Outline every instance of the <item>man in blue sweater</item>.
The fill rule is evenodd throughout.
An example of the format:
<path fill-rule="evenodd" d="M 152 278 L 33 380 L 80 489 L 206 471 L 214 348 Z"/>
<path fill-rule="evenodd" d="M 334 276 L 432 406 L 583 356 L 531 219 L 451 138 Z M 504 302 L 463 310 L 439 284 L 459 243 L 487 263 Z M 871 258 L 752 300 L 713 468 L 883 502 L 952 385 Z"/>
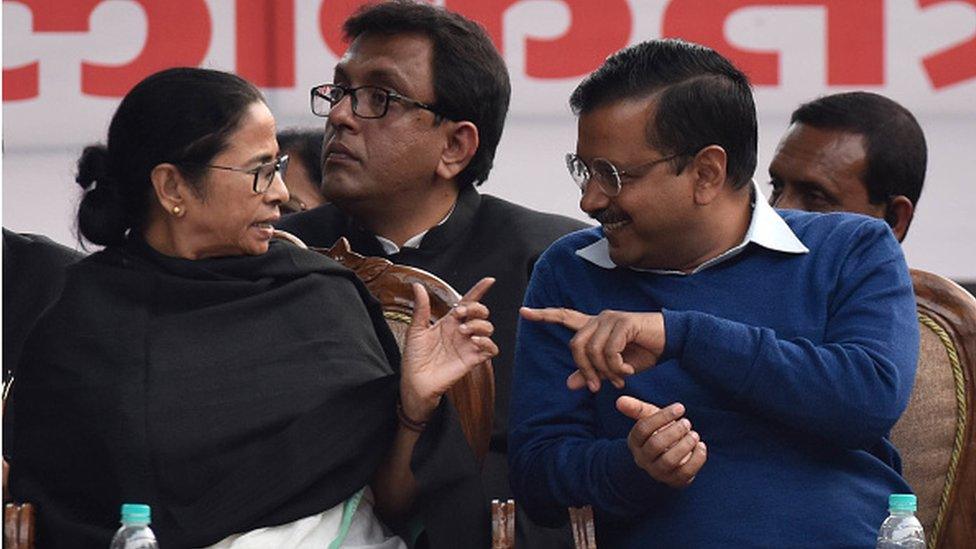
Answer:
<path fill-rule="evenodd" d="M 537 262 L 526 296 L 518 337 L 510 422 L 510 479 L 520 505 L 539 521 L 559 522 L 568 506 L 594 506 L 598 541 L 603 547 L 872 547 L 891 492 L 909 492 L 887 433 L 906 406 L 914 378 L 918 335 L 911 281 L 899 245 L 883 221 L 859 215 L 773 211 L 750 180 L 756 165 L 757 128 L 754 103 L 746 76 L 713 50 L 675 40 L 644 42 L 614 54 L 576 89 L 570 102 L 579 119 L 577 151 L 566 158 L 572 175 L 582 190 L 581 208 L 602 224 L 559 239 Z"/>

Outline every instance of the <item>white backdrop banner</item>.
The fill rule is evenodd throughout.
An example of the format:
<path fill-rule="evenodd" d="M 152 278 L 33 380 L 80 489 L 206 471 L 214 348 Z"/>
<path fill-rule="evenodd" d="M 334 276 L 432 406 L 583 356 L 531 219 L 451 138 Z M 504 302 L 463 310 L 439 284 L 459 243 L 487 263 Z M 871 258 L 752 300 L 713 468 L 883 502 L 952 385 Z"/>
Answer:
<path fill-rule="evenodd" d="M 510 166 L 519 154 L 501 155 L 503 151 L 536 146 L 536 137 L 565 131 L 567 147 L 572 147 L 573 121 L 566 102 L 573 88 L 609 54 L 629 44 L 658 37 L 678 37 L 712 46 L 742 68 L 754 82 L 762 127 L 761 173 L 789 113 L 800 103 L 824 94 L 861 88 L 888 95 L 915 112 L 929 137 L 932 163 L 929 175 L 973 206 L 972 189 L 962 181 L 973 173 L 973 155 L 952 144 L 968 141 L 967 151 L 976 144 L 976 0 L 447 0 L 440 3 L 481 23 L 505 56 L 513 81 L 512 111 L 495 172 L 551 183 L 567 193 L 559 155 L 537 166 Z M 51 231 L 52 220 L 30 224 L 17 205 L 26 192 L 16 192 L 20 174 L 39 169 L 25 164 L 63 152 L 66 174 L 81 145 L 103 139 L 111 114 L 126 91 L 148 74 L 173 65 L 203 66 L 236 72 L 263 88 L 281 126 L 321 124 L 309 112 L 308 89 L 331 79 L 333 66 L 345 48 L 340 23 L 363 2 L 353 0 L 3 0 L 3 116 L 5 216 L 26 229 Z M 539 207 L 577 216 L 572 196 L 565 204 L 536 203 L 539 191 L 502 185 L 491 191 Z M 940 225 L 937 241 L 944 243 L 946 231 L 976 234 L 970 208 Z M 976 279 L 976 267 L 960 268 L 950 259 L 925 259 L 924 263 Z M 44 220 L 45 210 L 33 204 L 31 213 Z M 56 223 L 66 228 L 63 205 Z M 971 242 L 966 251 L 976 265 Z M 65 204 L 75 197 L 65 189 Z"/>

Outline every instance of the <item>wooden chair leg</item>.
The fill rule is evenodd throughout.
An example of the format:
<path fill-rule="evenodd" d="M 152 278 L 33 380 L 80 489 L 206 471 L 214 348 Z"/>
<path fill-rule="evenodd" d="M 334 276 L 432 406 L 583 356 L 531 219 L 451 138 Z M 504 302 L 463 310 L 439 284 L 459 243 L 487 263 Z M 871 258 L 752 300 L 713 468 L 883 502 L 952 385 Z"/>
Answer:
<path fill-rule="evenodd" d="M 496 499 L 492 501 L 492 549 L 514 549 L 515 545 L 515 501 L 510 499 L 504 502 Z"/>
<path fill-rule="evenodd" d="M 34 528 L 35 514 L 33 505 L 8 503 L 4 505 L 4 541 L 3 546 L 8 549 L 34 549 Z"/>
<path fill-rule="evenodd" d="M 596 549 L 596 545 L 595 530 L 592 507 L 590 505 L 578 508 L 574 507 L 569 507 L 569 512 L 574 541 L 576 549 Z"/>

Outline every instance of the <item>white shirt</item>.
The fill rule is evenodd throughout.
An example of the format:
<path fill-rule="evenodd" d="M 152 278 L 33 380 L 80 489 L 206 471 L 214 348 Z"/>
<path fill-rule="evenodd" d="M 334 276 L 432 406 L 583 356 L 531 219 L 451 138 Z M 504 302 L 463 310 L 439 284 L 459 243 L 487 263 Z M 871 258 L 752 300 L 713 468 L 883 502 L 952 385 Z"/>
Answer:
<path fill-rule="evenodd" d="M 690 275 L 719 264 L 732 258 L 742 252 L 750 242 L 771 250 L 797 254 L 809 253 L 809 251 L 778 213 L 764 200 L 757 184 L 753 181 L 752 205 L 753 214 L 743 241 L 718 256 L 703 262 L 690 272 L 673 270 L 629 268 L 636 271 L 670 275 Z M 606 269 L 613 269 L 617 267 L 609 255 L 609 243 L 605 237 L 576 251 L 577 255 L 593 264 Z"/>
<path fill-rule="evenodd" d="M 404 248 L 419 248 L 424 237 L 432 227 L 406 240 L 402 246 L 398 246 L 395 242 L 384 237 L 377 235 L 375 237 L 379 242 L 387 255 L 392 255 L 400 252 Z M 456 200 L 455 203 L 447 214 L 435 227 L 444 224 L 450 217 L 456 206 Z"/>

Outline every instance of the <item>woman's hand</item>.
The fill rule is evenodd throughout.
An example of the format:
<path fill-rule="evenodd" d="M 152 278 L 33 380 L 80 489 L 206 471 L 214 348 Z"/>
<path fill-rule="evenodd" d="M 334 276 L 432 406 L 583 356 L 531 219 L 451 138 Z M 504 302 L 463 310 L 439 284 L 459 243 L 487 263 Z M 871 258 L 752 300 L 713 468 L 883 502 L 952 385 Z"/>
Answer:
<path fill-rule="evenodd" d="M 604 378 L 618 388 L 624 387 L 624 377 L 647 369 L 655 365 L 665 346 L 665 328 L 662 313 L 642 313 L 605 310 L 595 317 L 568 308 L 549 308 L 537 309 L 522 307 L 520 313 L 525 320 L 559 324 L 575 332 L 569 346 L 578 370 L 568 377 L 567 385 L 572 391 L 586 387 L 597 393 Z"/>
<path fill-rule="evenodd" d="M 413 284 L 415 304 L 411 325 L 406 334 L 401 366 L 402 373 L 400 395 L 404 413 L 415 421 L 427 421 L 448 389 L 476 366 L 498 354 L 498 348 L 490 338 L 494 327 L 488 320 L 489 312 L 487 307 L 479 302 L 494 282 L 494 278 L 483 278 L 463 296 L 460 302 L 446 315 L 431 326 L 429 297 L 423 286 L 417 283 Z"/>

